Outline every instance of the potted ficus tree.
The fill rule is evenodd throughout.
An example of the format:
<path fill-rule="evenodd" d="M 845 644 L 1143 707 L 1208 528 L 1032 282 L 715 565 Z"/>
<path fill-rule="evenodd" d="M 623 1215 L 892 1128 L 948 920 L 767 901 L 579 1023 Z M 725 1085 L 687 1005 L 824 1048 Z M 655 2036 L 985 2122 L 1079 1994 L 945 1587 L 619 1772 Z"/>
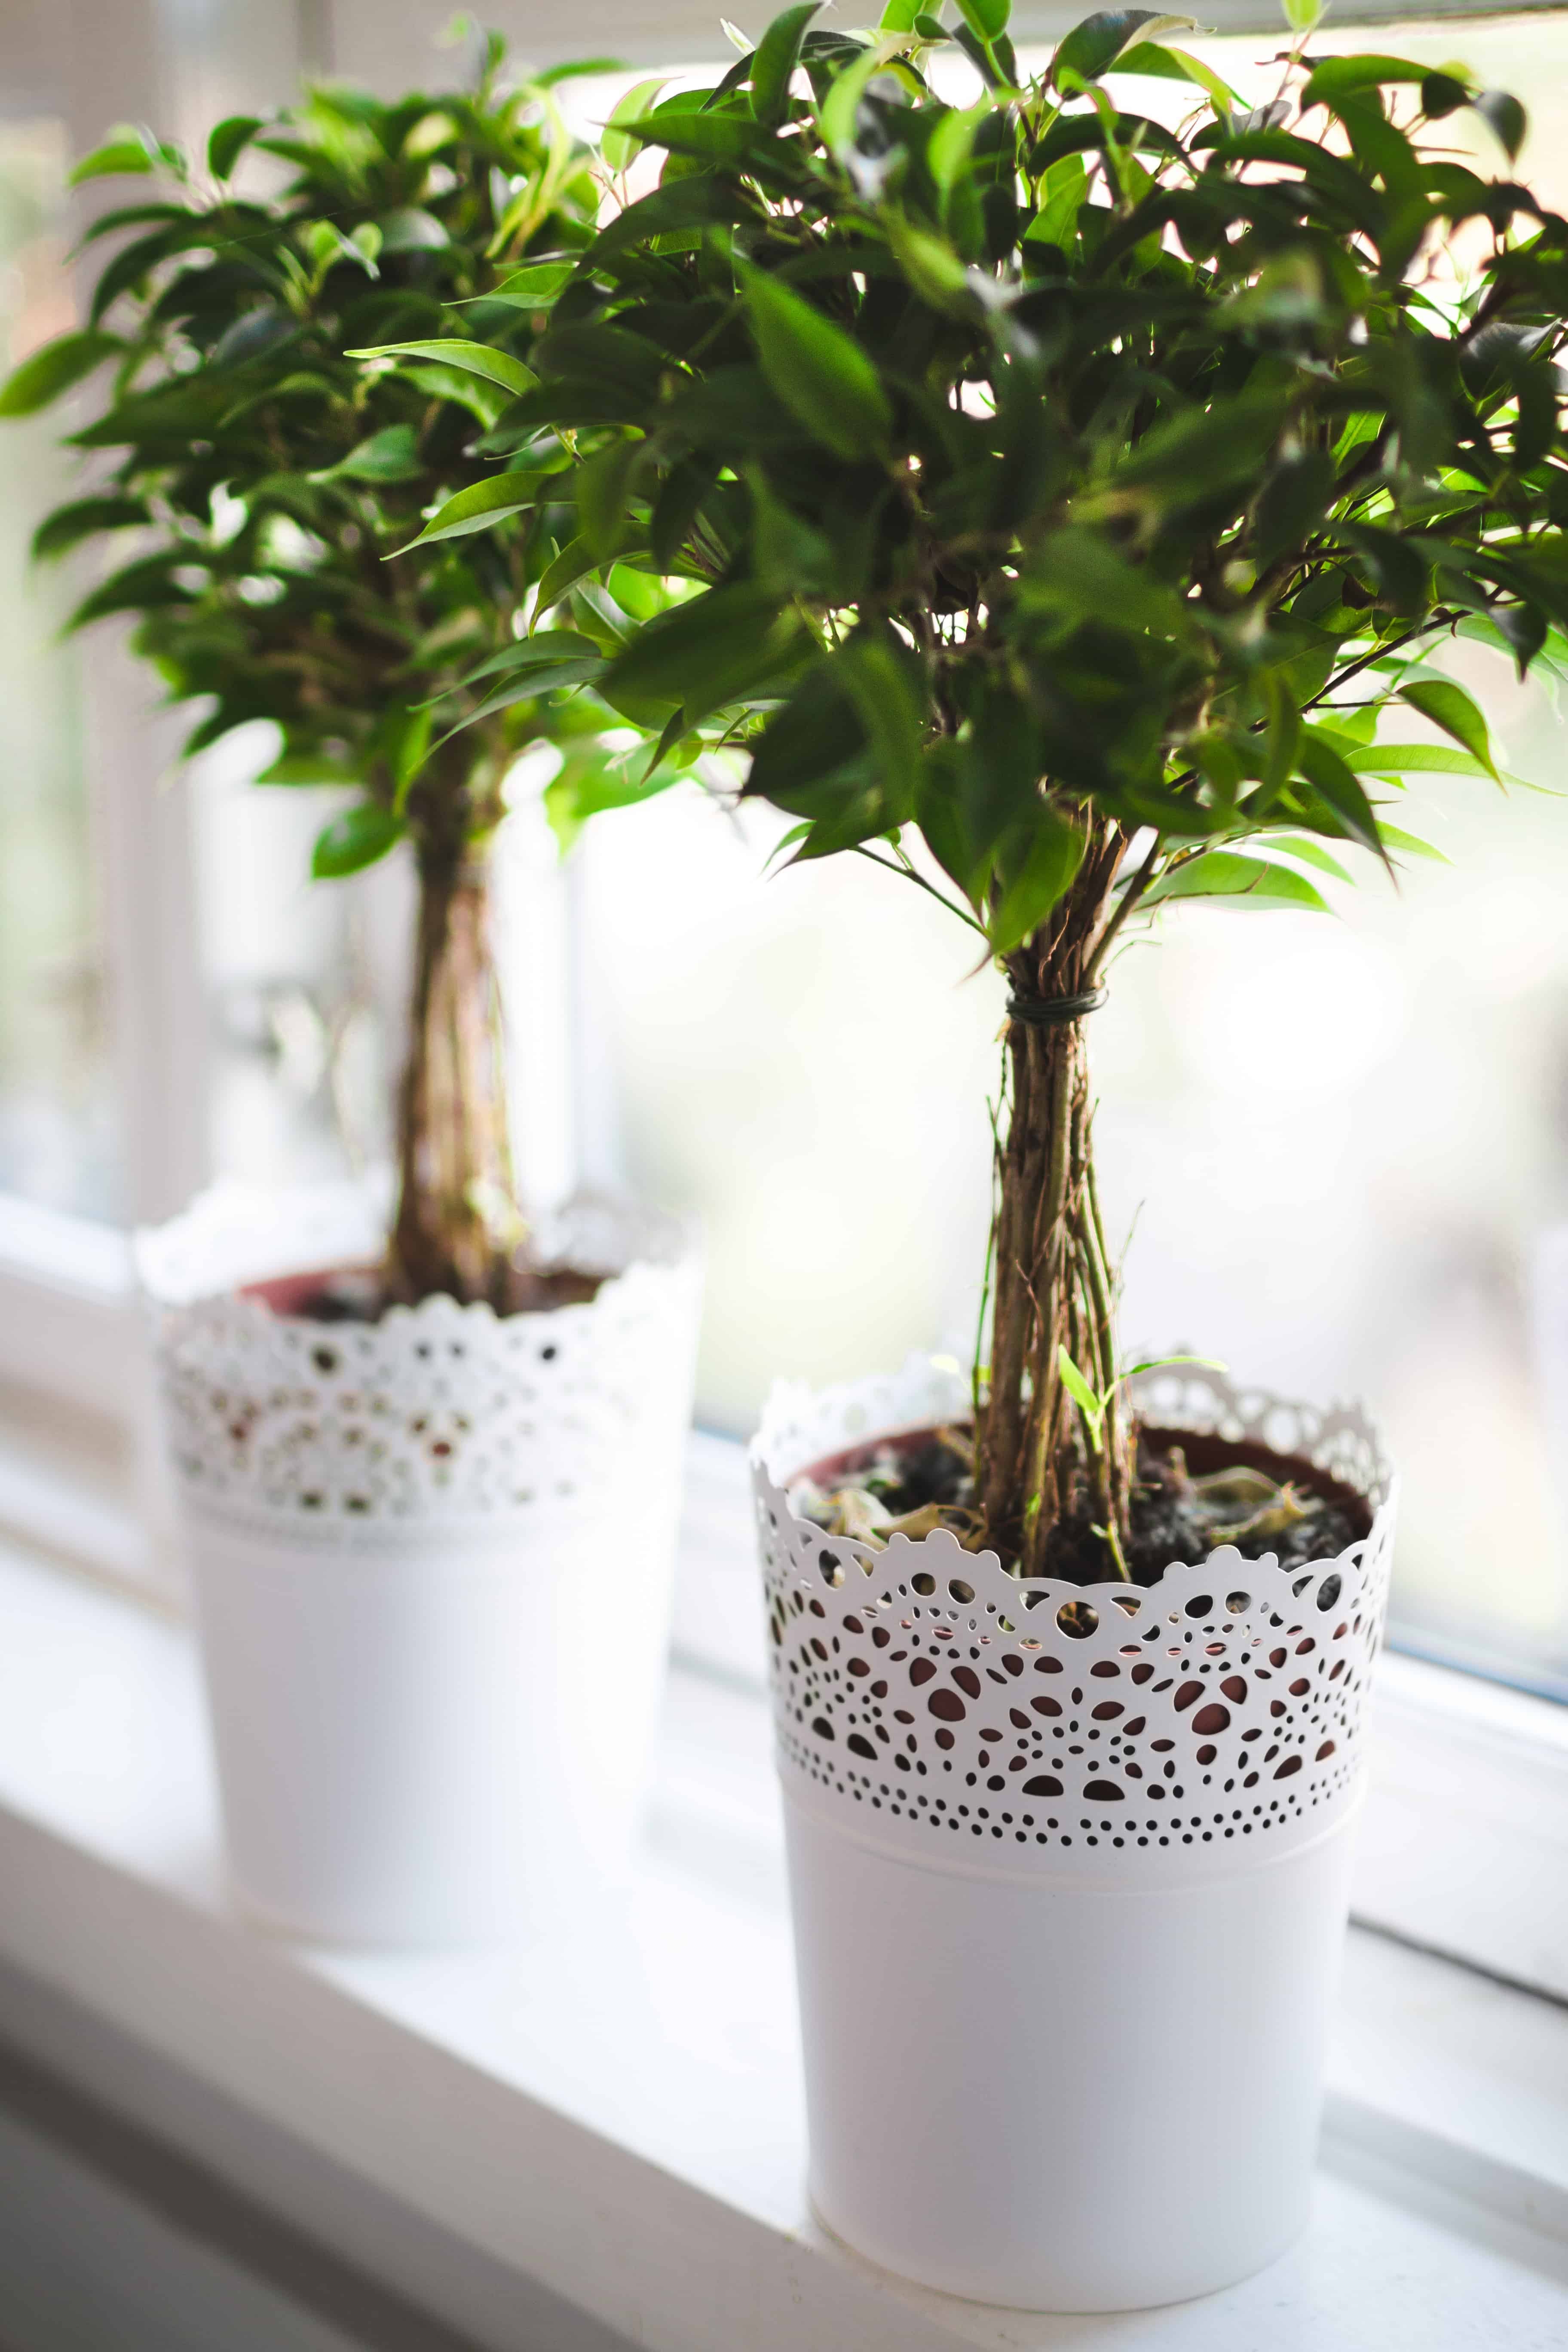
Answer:
<path fill-rule="evenodd" d="M 558 746 L 574 810 L 638 796 L 636 738 L 606 706 L 560 698 L 616 642 L 585 593 L 575 634 L 530 641 L 531 672 L 450 690 L 473 669 L 506 666 L 533 604 L 554 604 L 575 517 L 536 477 L 526 506 L 496 499 L 489 435 L 521 385 L 554 289 L 591 236 L 600 189 L 545 82 L 509 89 L 493 40 L 476 87 L 383 103 L 354 89 L 320 88 L 285 114 L 221 122 L 198 160 L 128 131 L 83 162 L 75 178 L 138 173 L 146 194 L 93 221 L 87 240 L 107 253 L 84 327 L 34 353 L 0 394 L 5 414 L 33 410 L 89 376 L 107 387 L 70 442 L 103 457 L 83 495 L 40 527 L 40 557 L 105 541 L 121 559 L 77 608 L 73 626 L 123 614 L 174 701 L 196 705 L 187 755 L 258 719 L 279 738 L 261 787 L 347 786 L 315 845 L 317 877 L 348 877 L 405 844 L 417 877 L 417 922 L 392 1212 L 359 1192 L 216 1193 L 140 1245 L 200 1616 L 237 1891 L 265 1918 L 321 1935 L 410 1939 L 511 1925 L 616 1857 L 632 1822 L 659 1688 L 698 1287 L 690 1238 L 671 1221 L 597 1201 L 528 1210 L 513 1181 L 489 860 L 518 757 L 539 741 Z M 396 368 L 343 353 L 395 336 L 438 339 L 434 357 Z M 596 1697 L 613 1659 L 616 1708 Z"/>
<path fill-rule="evenodd" d="M 1314 908 L 1314 875 L 1388 864 L 1415 846 L 1386 814 L 1405 775 L 1431 766 L 1494 772 L 1481 709 L 1426 656 L 1451 634 L 1505 649 L 1526 670 L 1568 620 L 1558 382 L 1568 230 L 1521 186 L 1456 157 L 1446 127 L 1468 110 L 1513 158 L 1524 127 L 1515 100 L 1387 55 L 1314 58 L 1303 15 L 1252 111 L 1178 39 L 1188 20 L 1135 10 L 1088 18 L 1028 77 L 1006 37 L 1007 0 L 962 0 L 952 27 L 900 0 L 870 36 L 822 29 L 814 5 L 791 7 L 712 89 L 680 92 L 619 132 L 666 157 L 659 185 L 603 225 L 563 289 L 510 422 L 518 447 L 569 441 L 584 549 L 685 587 L 591 676 L 595 694 L 683 747 L 721 742 L 747 755 L 745 789 L 792 817 L 796 859 L 851 852 L 939 895 L 1009 982 L 985 1344 L 970 1389 L 929 1365 L 824 1396 L 777 1396 L 755 1453 L 799 1968 L 816 2205 L 861 2250 L 933 2286 L 1022 2305 L 1096 2310 L 1194 2294 L 1257 2268 L 1301 2225 L 1362 1758 L 1361 1710 L 1384 1604 L 1394 1500 L 1365 1420 L 1240 1392 L 1191 1362 L 1125 1373 L 1094 1171 L 1085 1025 L 1145 916 L 1184 898 Z M 928 64 L 952 40 L 973 67 L 973 104 L 939 97 Z"/>

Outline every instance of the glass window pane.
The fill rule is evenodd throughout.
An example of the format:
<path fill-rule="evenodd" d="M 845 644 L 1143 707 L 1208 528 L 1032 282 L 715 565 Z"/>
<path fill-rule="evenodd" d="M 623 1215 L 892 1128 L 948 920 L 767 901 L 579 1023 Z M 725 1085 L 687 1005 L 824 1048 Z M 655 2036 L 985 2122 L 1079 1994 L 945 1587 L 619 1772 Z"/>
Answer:
<path fill-rule="evenodd" d="M 79 589 L 64 572 L 32 567 L 27 551 L 35 524 L 68 489 L 71 469 L 57 446 L 60 416 L 52 413 L 0 425 L 0 1185 L 52 1205 L 104 1216 L 116 1213 L 119 1188 L 77 685 L 78 651 L 57 642 L 58 628 Z M 54 120 L 0 120 L 0 344 L 6 368 L 75 321 L 65 262 L 65 127 Z"/>

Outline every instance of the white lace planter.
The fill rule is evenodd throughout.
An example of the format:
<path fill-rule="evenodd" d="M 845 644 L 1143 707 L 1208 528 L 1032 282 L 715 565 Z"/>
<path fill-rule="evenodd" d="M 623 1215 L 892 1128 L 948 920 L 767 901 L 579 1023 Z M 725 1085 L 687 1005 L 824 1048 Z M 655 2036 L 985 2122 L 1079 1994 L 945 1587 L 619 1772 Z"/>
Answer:
<path fill-rule="evenodd" d="M 950 2293 L 1024 2308 L 1086 2312 L 1141 2307 L 1212 2291 L 1258 2270 L 1302 2228 L 1320 2113 L 1323 2037 L 1344 1928 L 1350 1838 L 1362 1789 L 1362 1713 L 1384 1610 L 1394 1500 L 1373 1433 L 1357 1412 L 1321 1413 L 1238 1392 L 1208 1373 L 1158 1374 L 1140 1386 L 1149 1424 L 1210 1433 L 1308 1458 L 1366 1499 L 1372 1531 L 1336 1558 L 1286 1570 L 1226 1547 L 1145 1589 L 1017 1581 L 944 1533 L 872 1547 L 827 1536 L 790 1509 L 787 1489 L 806 1468 L 881 1435 L 934 1426 L 967 1411 L 963 1384 L 916 1359 L 900 1376 L 823 1393 L 777 1390 L 752 1453 L 805 2044 L 813 2202 L 831 2229 L 884 2266 Z"/>
<path fill-rule="evenodd" d="M 346 1187 L 264 1196 L 227 1186 L 138 1244 L 200 1631 L 236 1894 L 269 1925 L 350 1942 L 425 1943 L 514 1933 L 563 1903 L 579 1904 L 619 1870 L 637 1823 L 663 1675 L 685 1430 L 689 1415 L 700 1273 L 690 1236 L 672 1222 L 586 1201 L 571 1206 L 544 1238 L 552 1255 L 609 1276 L 592 1302 L 508 1318 L 438 1297 L 362 1325 L 279 1313 L 243 1286 L 375 1257 L 380 1227 L 374 1201 Z"/>

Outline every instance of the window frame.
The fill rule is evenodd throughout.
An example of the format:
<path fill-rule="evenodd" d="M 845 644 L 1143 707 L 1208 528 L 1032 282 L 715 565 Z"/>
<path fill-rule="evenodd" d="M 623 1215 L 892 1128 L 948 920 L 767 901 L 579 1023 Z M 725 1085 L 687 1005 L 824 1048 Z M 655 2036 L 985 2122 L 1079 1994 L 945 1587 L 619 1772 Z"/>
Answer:
<path fill-rule="evenodd" d="M 1481 1674 L 1394 1653 L 1382 1661 L 1374 1738 L 1378 1771 L 1363 1832 L 1355 1911 L 1366 1922 L 1531 1988 L 1568 1996 L 1568 1707 L 1483 1680 Z M 119 637 L 102 632 L 84 669 L 90 803 L 130 1223 L 157 1219 L 179 1207 L 209 1176 L 205 1105 L 212 1055 L 200 979 L 192 813 L 186 793 L 163 789 L 176 739 Z M 165 1604 L 179 1601 L 173 1526 L 156 1441 L 155 1405 L 125 1234 L 0 1194 L 0 1382 L 83 1414 L 122 1442 L 131 1468 L 118 1505 L 86 1508 L 68 1473 L 40 1470 L 20 1484 L 0 1473 L 0 1517 L 26 1537 Z M 73 13 L 37 11 L 35 47 L 50 62 L 47 88 L 30 55 L 10 95 L 16 102 L 58 110 L 79 152 L 127 114 L 183 126 L 289 86 L 310 61 L 348 73 L 376 69 L 360 52 L 369 20 L 361 0 L 307 0 L 268 23 L 243 0 L 222 0 L 203 13 L 199 53 L 168 0 L 84 0 Z M 742 1446 L 700 1432 L 692 1438 L 676 1655 L 761 1697 L 763 1662 Z M 539 1025 L 552 1104 L 545 1155 L 597 1178 L 609 1174 L 614 1121 L 574 905 L 578 887 L 570 870 L 552 884 L 555 950 L 529 1017 Z M 716 49 L 707 0 L 683 0 L 652 35 L 629 6 L 600 5 L 530 44 L 544 59 L 614 44 L 633 61 L 655 51 L 677 65 Z M 1017 28 L 1026 39 L 1067 24 L 1073 11 L 1022 9 Z M 1237 0 L 1219 7 L 1216 30 L 1247 29 L 1268 13 Z"/>

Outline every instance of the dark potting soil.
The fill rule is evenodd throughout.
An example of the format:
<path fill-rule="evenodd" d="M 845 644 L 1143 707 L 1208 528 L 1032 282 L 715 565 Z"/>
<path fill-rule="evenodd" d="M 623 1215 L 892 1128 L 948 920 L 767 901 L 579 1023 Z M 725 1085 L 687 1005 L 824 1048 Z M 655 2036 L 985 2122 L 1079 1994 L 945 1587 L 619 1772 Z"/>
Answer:
<path fill-rule="evenodd" d="M 1174 1562 L 1198 1564 L 1221 1542 L 1230 1542 L 1248 1559 L 1274 1554 L 1284 1569 L 1334 1556 L 1370 1531 L 1371 1515 L 1364 1499 L 1302 1458 L 1188 1432 L 1143 1426 L 1139 1432 L 1128 1563 L 1134 1583 L 1150 1586 Z M 933 1504 L 963 1511 L 973 1507 L 973 1480 L 967 1427 L 910 1433 L 863 1446 L 814 1466 L 805 1475 L 819 1491 L 853 1487 L 873 1495 L 893 1520 Z M 1244 1515 L 1233 1500 L 1223 1511 L 1209 1507 L 1192 1484 L 1221 1473 L 1259 1471 L 1278 1487 L 1289 1486 L 1301 1514 L 1270 1529 L 1237 1531 L 1235 1521 Z M 1059 1522 L 1047 1540 L 1045 1574 L 1080 1585 L 1108 1581 L 1107 1546 L 1093 1531 L 1093 1511 L 1087 1507 Z"/>
<path fill-rule="evenodd" d="M 326 1324 L 375 1324 L 395 1301 L 387 1292 L 383 1268 L 374 1264 L 277 1277 L 242 1286 L 243 1296 L 262 1299 L 276 1313 Z M 514 1268 L 504 1310 L 507 1315 L 546 1312 L 561 1307 L 591 1302 L 608 1276 L 569 1267 Z"/>

